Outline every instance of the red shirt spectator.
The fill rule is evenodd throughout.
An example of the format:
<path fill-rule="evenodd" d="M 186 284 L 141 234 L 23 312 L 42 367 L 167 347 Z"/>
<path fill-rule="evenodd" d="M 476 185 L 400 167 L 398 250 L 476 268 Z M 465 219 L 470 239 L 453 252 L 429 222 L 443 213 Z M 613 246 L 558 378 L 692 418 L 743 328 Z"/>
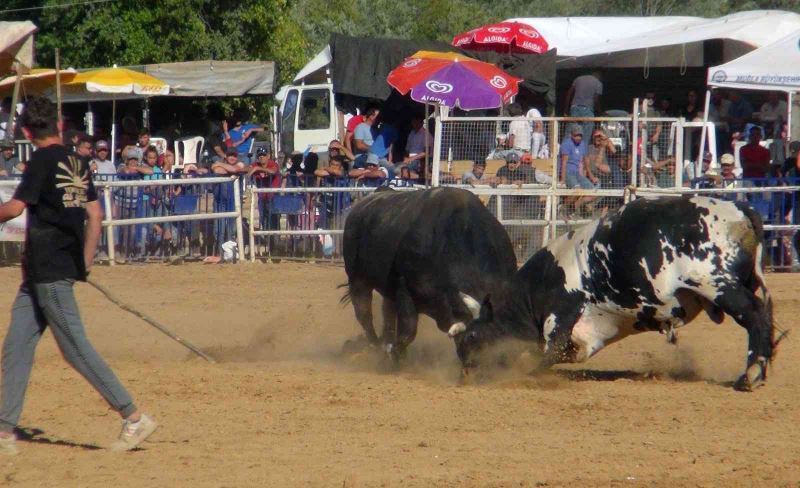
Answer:
<path fill-rule="evenodd" d="M 743 178 L 762 178 L 768 175 L 770 164 L 770 154 L 769 150 L 759 145 L 762 137 L 760 128 L 754 127 L 750 133 L 750 139 L 747 145 L 743 146 L 740 151 L 740 156 L 743 173 Z"/>
<path fill-rule="evenodd" d="M 353 137 L 356 127 L 364 121 L 365 117 L 362 115 L 356 115 L 351 117 L 346 126 L 346 134 L 344 140 L 344 147 L 349 151 L 353 151 L 352 144 Z"/>
<path fill-rule="evenodd" d="M 265 148 L 259 148 L 257 152 L 257 157 L 256 161 L 251 167 L 249 173 L 257 188 L 279 188 L 281 185 L 280 168 L 277 162 L 271 158 L 268 152 Z M 274 194 L 270 193 L 259 193 L 259 199 L 270 200 Z"/>

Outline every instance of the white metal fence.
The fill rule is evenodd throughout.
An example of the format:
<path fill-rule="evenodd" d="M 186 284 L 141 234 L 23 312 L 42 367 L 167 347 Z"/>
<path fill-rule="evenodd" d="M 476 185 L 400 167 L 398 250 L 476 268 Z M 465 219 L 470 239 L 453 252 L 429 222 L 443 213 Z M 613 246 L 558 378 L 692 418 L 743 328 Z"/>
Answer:
<path fill-rule="evenodd" d="M 115 264 L 119 239 L 129 239 L 134 242 L 133 247 L 139 247 L 150 232 L 149 226 L 161 226 L 161 235 L 174 231 L 178 237 L 190 237 L 193 228 L 181 233 L 183 226 L 198 221 L 215 222 L 225 219 L 234 219 L 234 231 L 225 233 L 219 226 L 207 231 L 205 237 L 209 241 L 213 232 L 218 247 L 224 239 L 234 239 L 240 252 L 244 250 L 243 235 L 241 180 L 237 177 L 208 177 L 204 178 L 174 178 L 119 181 L 95 181 L 104 209 L 105 249 L 111 264 Z M 124 235 L 115 231 L 130 228 L 134 230 Z M 184 206 L 184 210 L 179 210 L 178 205 Z M 175 229 L 165 227 L 174 225 Z"/>

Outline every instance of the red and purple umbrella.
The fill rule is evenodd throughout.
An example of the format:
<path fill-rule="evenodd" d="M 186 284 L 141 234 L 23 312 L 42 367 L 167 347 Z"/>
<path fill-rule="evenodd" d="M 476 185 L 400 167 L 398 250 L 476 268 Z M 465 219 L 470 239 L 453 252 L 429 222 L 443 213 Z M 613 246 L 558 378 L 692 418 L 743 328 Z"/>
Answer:
<path fill-rule="evenodd" d="M 452 42 L 452 46 L 473 50 L 487 50 L 502 53 L 512 52 L 519 53 L 530 53 L 541 54 L 547 51 L 549 47 L 547 42 L 536 29 L 529 25 L 517 22 L 502 22 L 494 24 L 486 25 L 455 36 Z"/>
<path fill-rule="evenodd" d="M 444 105 L 469 110 L 488 109 L 497 108 L 509 102 L 518 92 L 518 84 L 523 80 L 509 75 L 495 66 L 455 53 L 448 53 L 425 51 L 418 51 L 390 73 L 387 78 L 388 83 L 404 95 L 410 91 L 412 99 L 419 102 Z"/>

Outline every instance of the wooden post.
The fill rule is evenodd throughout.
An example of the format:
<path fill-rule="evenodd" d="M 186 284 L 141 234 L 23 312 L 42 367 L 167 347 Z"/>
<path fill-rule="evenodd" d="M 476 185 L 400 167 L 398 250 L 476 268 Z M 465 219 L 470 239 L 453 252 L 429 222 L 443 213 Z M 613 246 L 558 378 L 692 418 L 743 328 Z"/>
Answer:
<path fill-rule="evenodd" d="M 22 76 L 21 69 L 21 63 L 15 63 L 16 67 L 17 78 L 16 78 L 13 90 L 10 112 L 8 122 L 7 120 L 5 139 L 8 141 L 14 141 L 16 108 L 19 98 L 19 93 Z"/>
<path fill-rule="evenodd" d="M 56 47 L 55 52 L 56 85 L 57 116 L 59 136 L 63 141 L 62 125 L 63 127 L 62 112 L 61 85 L 60 68 L 60 50 Z"/>

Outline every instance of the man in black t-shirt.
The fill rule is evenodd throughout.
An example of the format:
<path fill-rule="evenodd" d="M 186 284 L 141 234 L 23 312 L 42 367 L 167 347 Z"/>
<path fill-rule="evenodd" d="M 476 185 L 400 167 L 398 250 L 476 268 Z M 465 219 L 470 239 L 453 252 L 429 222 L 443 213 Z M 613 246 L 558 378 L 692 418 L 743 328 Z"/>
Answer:
<path fill-rule="evenodd" d="M 2 359 L 2 388 L 0 392 L 0 454 L 17 454 L 14 431 L 20 416 L 37 344 L 48 324 L 64 357 L 103 397 L 123 417 L 123 428 L 118 440 L 112 444 L 111 450 L 130 450 L 146 439 L 157 427 L 156 421 L 139 412 L 128 393 L 88 340 L 74 296 L 73 287 L 75 281 L 85 281 L 92 263 L 100 233 L 102 212 L 90 174 L 88 164 L 69 152 L 58 135 L 55 106 L 45 98 L 35 98 L 27 103 L 20 120 L 25 135 L 36 147 L 13 198 L 0 207 L 0 224 L 16 217 L 27 209 L 27 222 L 25 248 L 23 258 L 23 280 L 13 305 L 11 323 L 4 341 Z"/>

